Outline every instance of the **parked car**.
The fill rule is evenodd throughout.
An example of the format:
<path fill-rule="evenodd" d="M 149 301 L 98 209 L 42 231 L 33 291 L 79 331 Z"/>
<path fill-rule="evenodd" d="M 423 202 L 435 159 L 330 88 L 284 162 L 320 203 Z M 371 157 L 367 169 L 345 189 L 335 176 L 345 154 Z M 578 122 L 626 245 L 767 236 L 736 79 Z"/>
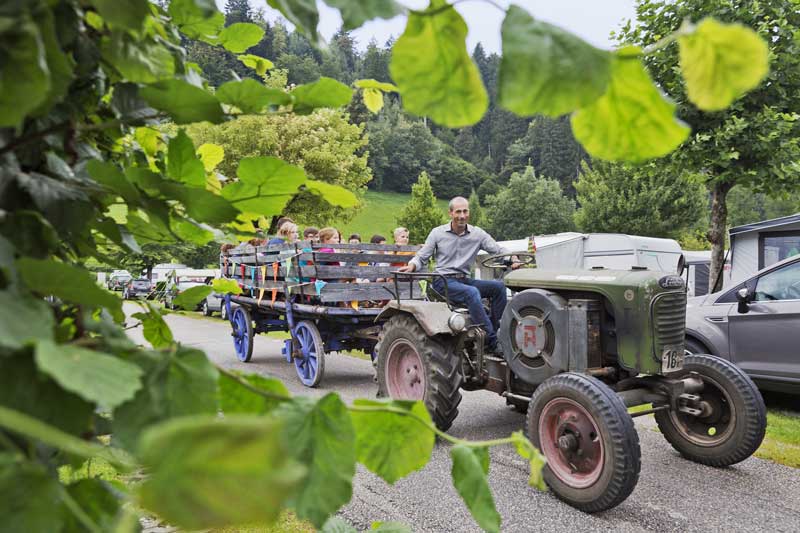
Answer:
<path fill-rule="evenodd" d="M 123 299 L 132 299 L 142 297 L 149 298 L 153 290 L 153 284 L 146 278 L 137 278 L 129 281 L 125 286 L 123 290 Z"/>
<path fill-rule="evenodd" d="M 224 305 L 224 296 L 213 291 L 201 304 L 201 310 L 205 316 L 212 316 L 214 312 L 219 312 L 221 319 L 226 320 L 227 316 L 226 309 Z M 231 305 L 235 307 L 235 304 Z"/>
<path fill-rule="evenodd" d="M 708 353 L 728 359 L 742 368 L 762 389 L 796 393 L 800 393 L 800 295 L 800 254 L 765 268 L 731 288 L 705 296 L 688 299 L 687 312 L 686 349 L 693 353 Z"/>
<path fill-rule="evenodd" d="M 199 281 L 179 281 L 178 283 L 174 284 L 165 291 L 165 306 L 170 309 L 177 309 L 174 303 L 174 299 L 178 297 L 179 294 L 193 287 L 202 286 L 206 284 Z M 201 310 L 202 302 L 195 309 L 193 310 Z"/>
<path fill-rule="evenodd" d="M 128 271 L 122 270 L 115 270 L 107 280 L 107 288 L 110 290 L 118 291 L 116 290 L 122 291 L 129 281 L 131 281 L 132 277 Z"/>

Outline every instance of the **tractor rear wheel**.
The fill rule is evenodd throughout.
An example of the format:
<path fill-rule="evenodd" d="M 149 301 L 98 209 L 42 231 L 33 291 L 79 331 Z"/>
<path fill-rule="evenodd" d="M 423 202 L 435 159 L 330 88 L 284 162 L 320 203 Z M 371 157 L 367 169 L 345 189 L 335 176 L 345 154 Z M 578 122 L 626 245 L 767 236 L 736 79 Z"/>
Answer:
<path fill-rule="evenodd" d="M 655 413 L 655 418 L 660 430 L 669 443 L 685 458 L 701 464 L 718 467 L 735 464 L 749 457 L 758 449 L 765 435 L 766 423 L 766 409 L 762 396 L 753 382 L 741 369 L 729 361 L 710 355 L 693 354 L 685 356 L 684 370 L 675 377 L 688 377 L 693 374 L 703 381 L 703 388 L 687 406 L 697 410 L 696 414 L 663 410 Z"/>
<path fill-rule="evenodd" d="M 436 340 L 429 337 L 415 319 L 409 315 L 402 314 L 393 316 L 383 326 L 375 350 L 377 357 L 378 396 L 406 400 L 419 400 L 424 402 L 436 426 L 443 431 L 451 426 L 458 413 L 458 406 L 461 400 L 460 386 L 462 380 L 459 357 L 449 348 Z"/>
<path fill-rule="evenodd" d="M 641 466 L 641 455 L 638 436 L 625 406 L 617 394 L 601 381 L 583 374 L 563 373 L 548 379 L 536 389 L 531 400 L 526 422 L 526 434 L 548 460 L 543 471 L 544 479 L 557 497 L 579 510 L 592 513 L 613 508 L 627 498 L 636 486 Z"/>

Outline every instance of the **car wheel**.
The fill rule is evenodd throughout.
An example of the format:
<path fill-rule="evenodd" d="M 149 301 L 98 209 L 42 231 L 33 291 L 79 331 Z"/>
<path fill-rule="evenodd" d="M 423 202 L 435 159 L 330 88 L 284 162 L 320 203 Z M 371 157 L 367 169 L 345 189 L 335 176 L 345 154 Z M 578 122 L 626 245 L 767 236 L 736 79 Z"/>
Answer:
<path fill-rule="evenodd" d="M 212 315 L 212 311 L 211 311 L 207 300 L 204 300 L 202 304 L 202 312 L 204 316 L 210 316 Z"/>
<path fill-rule="evenodd" d="M 708 349 L 695 339 L 691 338 L 685 338 L 685 351 L 686 355 L 703 354 L 707 354 L 709 353 Z"/>

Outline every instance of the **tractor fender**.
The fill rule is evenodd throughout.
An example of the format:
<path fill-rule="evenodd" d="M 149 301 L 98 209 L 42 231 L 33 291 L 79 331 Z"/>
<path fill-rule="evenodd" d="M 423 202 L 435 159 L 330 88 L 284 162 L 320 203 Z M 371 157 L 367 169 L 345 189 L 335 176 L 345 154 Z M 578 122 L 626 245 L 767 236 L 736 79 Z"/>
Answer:
<path fill-rule="evenodd" d="M 440 334 L 447 334 L 452 335 L 453 333 L 448 324 L 448 319 L 453 313 L 445 302 L 436 302 L 417 300 L 392 300 L 385 305 L 375 319 L 375 322 L 384 322 L 394 315 L 403 313 L 412 315 L 420 325 L 428 336 L 434 336 Z"/>
<path fill-rule="evenodd" d="M 538 385 L 548 378 L 569 369 L 569 315 L 568 302 L 561 296 L 553 292 L 541 289 L 528 289 L 515 294 L 508 303 L 501 319 L 498 334 L 498 340 L 505 359 L 510 368 L 519 379 L 533 385 Z M 544 323 L 526 323 L 534 319 L 529 318 L 521 323 L 519 319 L 531 314 L 534 310 Z M 527 328 L 531 328 L 531 339 L 527 338 Z M 533 339 L 533 345 L 521 344 Z"/>

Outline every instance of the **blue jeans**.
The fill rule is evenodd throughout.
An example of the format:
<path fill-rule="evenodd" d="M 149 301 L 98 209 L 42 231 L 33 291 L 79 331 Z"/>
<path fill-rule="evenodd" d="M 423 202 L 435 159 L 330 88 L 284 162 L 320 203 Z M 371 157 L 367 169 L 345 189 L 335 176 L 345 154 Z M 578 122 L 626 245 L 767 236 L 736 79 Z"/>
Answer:
<path fill-rule="evenodd" d="M 502 281 L 490 280 L 480 280 L 468 278 L 446 278 L 447 286 L 447 295 L 452 303 L 464 306 L 468 308 L 471 321 L 475 324 L 482 324 L 487 334 L 487 343 L 490 349 L 494 349 L 497 341 L 497 331 L 500 320 L 507 303 L 506 288 Z M 433 282 L 434 289 L 443 296 L 445 295 L 444 284 L 442 278 L 435 278 Z M 486 311 L 481 302 L 481 298 L 489 298 L 491 303 L 491 317 L 487 316 Z"/>

